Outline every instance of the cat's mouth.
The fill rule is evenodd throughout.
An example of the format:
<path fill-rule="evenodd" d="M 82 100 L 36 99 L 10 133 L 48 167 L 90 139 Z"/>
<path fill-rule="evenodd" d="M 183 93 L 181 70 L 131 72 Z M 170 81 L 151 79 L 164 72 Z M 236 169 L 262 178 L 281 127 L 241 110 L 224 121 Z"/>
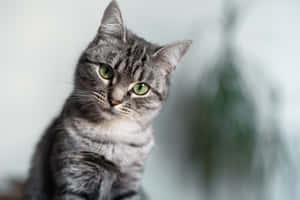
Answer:
<path fill-rule="evenodd" d="M 101 102 L 101 111 L 102 109 L 101 115 L 102 115 L 107 119 L 109 120 L 121 117 L 129 117 L 130 113 L 129 107 L 128 109 L 126 106 L 126 104 L 111 105 L 108 103 L 107 102 L 104 106 Z"/>
<path fill-rule="evenodd" d="M 96 98 L 97 102 L 101 107 L 102 112 L 105 114 L 106 118 L 110 118 L 108 119 L 114 118 L 119 116 L 123 117 L 126 116 L 128 117 L 131 112 L 131 105 L 130 103 L 118 101 L 111 98 L 108 98 L 102 93 L 93 92 L 93 96 Z"/>

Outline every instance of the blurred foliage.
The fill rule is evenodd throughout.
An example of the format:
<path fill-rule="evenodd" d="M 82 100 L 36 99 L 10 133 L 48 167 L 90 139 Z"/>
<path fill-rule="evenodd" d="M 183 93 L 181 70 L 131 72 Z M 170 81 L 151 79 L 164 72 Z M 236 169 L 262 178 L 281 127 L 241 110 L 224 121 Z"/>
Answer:
<path fill-rule="evenodd" d="M 177 103 L 181 105 L 181 111 L 180 120 L 184 127 L 183 141 L 185 142 L 184 149 L 186 159 L 184 163 L 188 164 L 195 172 L 192 174 L 198 174 L 207 196 L 206 199 L 210 199 L 210 195 L 214 192 L 216 185 L 220 177 L 225 177 L 230 180 L 245 186 L 245 184 L 249 186 L 248 192 L 253 191 L 256 199 L 265 199 L 266 188 L 264 187 L 278 165 L 279 158 L 282 146 L 277 125 L 277 119 L 274 117 L 266 120 L 267 129 L 263 132 L 259 125 L 259 115 L 258 108 L 253 95 L 250 90 L 248 90 L 239 70 L 235 59 L 235 55 L 230 48 L 225 47 L 214 66 L 205 74 L 194 91 L 187 90 L 182 96 Z M 269 104 L 272 111 L 277 110 L 273 91 L 268 87 Z M 234 189 L 242 189 L 238 187 Z"/>
<path fill-rule="evenodd" d="M 184 117 L 187 138 L 186 139 L 189 149 L 190 160 L 198 163 L 194 163 L 203 170 L 206 181 L 211 180 L 215 170 L 221 170 L 215 168 L 225 168 L 221 165 L 228 164 L 234 168 L 235 173 L 243 173 L 251 167 L 251 162 L 255 152 L 255 144 L 257 133 L 255 118 L 255 106 L 251 99 L 243 90 L 239 74 L 232 61 L 232 57 L 227 55 L 223 57 L 219 64 L 224 67 L 217 69 L 207 77 L 214 76 L 207 79 L 208 82 L 202 84 L 206 87 L 216 87 L 216 94 L 206 94 L 207 89 L 199 90 L 194 98 L 189 98 L 190 102 L 185 105 L 194 105 L 186 107 Z M 214 83 L 209 81 L 217 81 Z"/>
<path fill-rule="evenodd" d="M 210 70 L 203 75 L 196 90 L 182 90 L 186 92 L 176 101 L 181 110 L 180 120 L 184 127 L 184 133 L 182 136 L 185 143 L 184 147 L 186 161 L 198 175 L 204 185 L 204 190 L 208 200 L 214 191 L 215 184 L 221 177 L 225 177 L 231 180 L 235 180 L 242 185 L 246 183 L 251 187 L 256 194 L 254 196 L 258 199 L 265 199 L 264 194 L 266 190 L 264 187 L 269 176 L 271 176 L 279 159 L 278 157 L 282 148 L 276 117 L 266 119 L 269 127 L 263 132 L 259 125 L 258 117 L 259 113 L 258 108 L 251 90 L 247 89 L 246 84 L 240 71 L 241 67 L 237 61 L 238 54 L 233 44 L 235 26 L 238 20 L 238 11 L 232 6 L 226 5 L 222 32 L 223 40 L 221 44 L 221 49 L 215 63 L 208 67 Z M 269 104 L 272 110 L 276 110 L 276 92 L 270 88 L 266 88 Z"/>

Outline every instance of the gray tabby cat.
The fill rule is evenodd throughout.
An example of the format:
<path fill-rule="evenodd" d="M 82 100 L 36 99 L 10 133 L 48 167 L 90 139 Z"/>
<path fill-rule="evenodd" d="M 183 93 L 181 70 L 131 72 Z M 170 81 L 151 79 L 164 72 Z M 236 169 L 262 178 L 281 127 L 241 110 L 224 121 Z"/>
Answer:
<path fill-rule="evenodd" d="M 191 41 L 184 41 L 165 46 L 152 44 L 135 35 L 125 28 L 119 7 L 116 2 L 112 1 L 105 11 L 101 25 L 95 38 L 88 46 L 81 56 L 76 69 L 73 92 L 67 100 L 61 113 L 49 127 L 39 143 L 33 159 L 32 167 L 27 182 L 23 200 L 118 200 L 130 198 L 136 196 L 139 192 L 141 178 L 144 170 L 145 162 L 154 143 L 151 127 L 151 121 L 158 113 L 162 105 L 167 99 L 170 75 L 189 48 Z"/>

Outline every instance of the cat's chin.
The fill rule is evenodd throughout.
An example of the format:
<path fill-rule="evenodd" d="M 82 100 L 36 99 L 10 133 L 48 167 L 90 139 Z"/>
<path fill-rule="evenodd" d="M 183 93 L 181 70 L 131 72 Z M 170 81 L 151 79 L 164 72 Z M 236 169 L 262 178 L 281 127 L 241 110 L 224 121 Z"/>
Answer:
<path fill-rule="evenodd" d="M 112 108 L 108 110 L 104 110 L 101 114 L 104 120 L 109 120 L 124 119 L 129 119 L 129 116 L 126 116 L 122 114 L 116 110 Z"/>
<path fill-rule="evenodd" d="M 110 112 L 105 111 L 101 113 L 102 116 L 104 120 L 112 120 L 117 118 L 118 116 L 115 114 L 111 112 Z"/>

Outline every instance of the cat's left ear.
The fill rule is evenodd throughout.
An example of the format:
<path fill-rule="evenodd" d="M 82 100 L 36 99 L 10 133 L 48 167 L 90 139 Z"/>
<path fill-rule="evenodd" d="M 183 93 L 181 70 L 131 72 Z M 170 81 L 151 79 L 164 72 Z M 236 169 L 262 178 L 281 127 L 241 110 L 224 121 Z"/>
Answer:
<path fill-rule="evenodd" d="M 169 74 L 174 71 L 179 63 L 187 52 L 190 47 L 192 43 L 193 42 L 189 40 L 185 40 L 183 41 L 178 42 L 168 45 L 167 45 L 156 51 L 153 56 L 158 62 L 162 63 L 163 67 L 165 68 L 164 70 Z"/>
<path fill-rule="evenodd" d="M 99 34 L 103 33 L 117 37 L 123 40 L 124 41 L 126 41 L 126 29 L 122 16 L 121 11 L 118 4 L 115 0 L 112 0 L 111 2 L 105 10 L 104 15 L 103 14 L 101 25 L 98 32 L 99 32 Z"/>

